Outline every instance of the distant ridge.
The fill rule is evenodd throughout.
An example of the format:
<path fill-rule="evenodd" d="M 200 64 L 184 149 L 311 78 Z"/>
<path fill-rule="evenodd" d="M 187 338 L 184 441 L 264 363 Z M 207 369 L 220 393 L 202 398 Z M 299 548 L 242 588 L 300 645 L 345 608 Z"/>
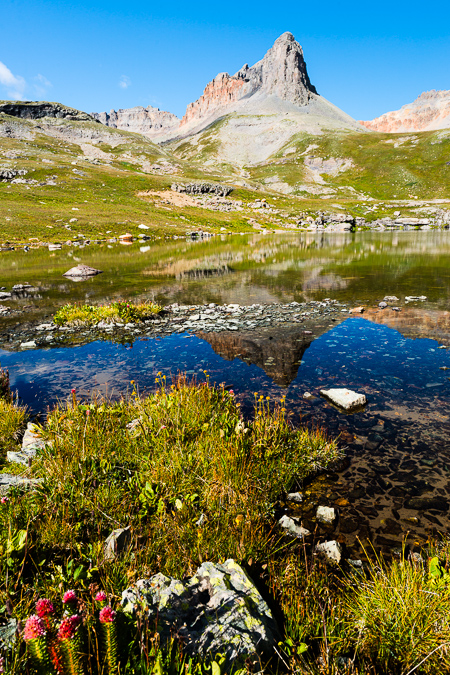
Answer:
<path fill-rule="evenodd" d="M 392 133 L 428 131 L 450 128 L 450 90 L 433 90 L 423 93 L 413 102 L 404 106 L 399 110 L 385 113 L 381 116 L 370 121 L 361 121 L 362 125 L 373 131 Z"/>

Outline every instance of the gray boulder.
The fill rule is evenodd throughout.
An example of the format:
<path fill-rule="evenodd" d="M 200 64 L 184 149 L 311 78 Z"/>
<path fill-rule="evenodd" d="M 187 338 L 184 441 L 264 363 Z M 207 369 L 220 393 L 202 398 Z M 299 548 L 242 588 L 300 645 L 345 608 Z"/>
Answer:
<path fill-rule="evenodd" d="M 228 667 L 255 655 L 270 654 L 279 637 L 277 627 L 269 607 L 243 569 L 234 560 L 230 559 L 221 564 L 204 562 L 193 577 L 184 581 L 167 577 L 160 573 L 148 579 L 142 579 L 122 593 L 122 605 L 126 612 L 133 614 L 138 606 L 144 606 L 150 618 L 154 618 L 163 642 L 168 641 L 175 632 L 183 642 L 183 652 L 188 655 L 224 654 Z"/>

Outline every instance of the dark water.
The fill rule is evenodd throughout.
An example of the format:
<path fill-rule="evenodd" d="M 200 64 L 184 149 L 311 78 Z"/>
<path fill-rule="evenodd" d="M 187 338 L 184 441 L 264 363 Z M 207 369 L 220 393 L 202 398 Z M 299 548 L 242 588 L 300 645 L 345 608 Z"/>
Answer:
<path fill-rule="evenodd" d="M 51 272 L 39 299 L 27 298 L 36 313 L 48 312 L 50 306 L 84 294 L 99 301 L 117 294 L 188 302 L 223 301 L 247 303 L 331 298 L 375 305 L 387 294 L 398 294 L 402 312 L 369 310 L 362 318 L 347 318 L 337 326 L 323 322 L 322 334 L 308 343 L 300 327 L 274 328 L 263 334 L 240 332 L 138 339 L 126 345 L 98 341 L 84 346 L 12 353 L 0 349 L 0 363 L 10 371 L 12 387 L 38 413 L 76 388 L 79 394 L 88 396 L 95 390 L 118 396 L 135 380 L 142 392 L 152 390 L 158 371 L 172 377 L 180 371 L 204 380 L 206 370 L 211 382 L 226 384 L 234 390 L 249 414 L 256 391 L 277 400 L 284 396 L 295 421 L 326 428 L 346 449 L 347 462 L 340 472 L 319 477 L 305 487 L 307 498 L 299 512 L 307 528 L 315 528 L 314 515 L 317 504 L 334 505 L 340 510 L 337 526 L 328 536 L 339 539 L 360 555 L 358 539 L 388 550 L 397 545 L 408 532 L 411 541 L 422 543 L 429 537 L 449 530 L 450 468 L 450 354 L 444 345 L 450 345 L 450 240 L 449 233 L 413 233 L 346 235 L 335 238 L 243 238 L 205 244 L 181 244 L 186 248 L 176 254 L 174 243 L 164 243 L 143 266 L 138 258 L 134 269 L 127 248 L 121 268 L 121 252 L 115 250 L 110 270 L 85 284 L 68 284 Z M 365 394 L 369 401 L 363 412 L 345 416 L 319 396 L 319 389 L 343 386 Z M 17 273 L 13 282 L 33 281 L 32 265 L 28 257 L 25 277 Z M 427 302 L 404 305 L 404 295 L 428 295 Z M 13 284 L 1 266 L 2 285 Z M 216 262 L 228 258 L 228 273 Z M 312 400 L 302 399 L 305 391 L 315 395 Z M 36 263 L 42 273 L 44 263 L 40 257 Z"/>

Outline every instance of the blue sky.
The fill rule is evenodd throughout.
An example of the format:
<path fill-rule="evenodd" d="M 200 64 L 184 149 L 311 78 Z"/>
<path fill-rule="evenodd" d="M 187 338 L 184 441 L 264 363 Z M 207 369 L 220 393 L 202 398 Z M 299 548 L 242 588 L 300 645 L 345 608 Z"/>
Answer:
<path fill-rule="evenodd" d="M 246 61 L 251 65 L 260 59 L 282 32 L 290 31 L 302 45 L 310 77 L 318 92 L 357 119 L 369 119 L 410 102 L 426 89 L 450 89 L 450 2 L 414 9 L 414 3 L 382 0 L 370 4 L 351 0 L 312 2 L 214 2 L 201 0 L 193 3 L 109 0 L 0 0 L 0 98 L 51 99 L 89 112 L 151 104 L 182 116 L 188 103 L 199 97 L 208 81 L 221 71 L 236 72 Z"/>

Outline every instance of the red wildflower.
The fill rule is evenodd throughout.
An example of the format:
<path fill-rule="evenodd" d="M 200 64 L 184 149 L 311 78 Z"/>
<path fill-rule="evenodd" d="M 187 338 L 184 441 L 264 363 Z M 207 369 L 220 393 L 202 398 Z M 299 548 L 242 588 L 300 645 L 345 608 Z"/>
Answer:
<path fill-rule="evenodd" d="M 42 637 L 46 634 L 44 622 L 39 616 L 35 615 L 31 615 L 26 622 L 24 631 L 23 636 L 26 641 Z"/>
<path fill-rule="evenodd" d="M 116 616 L 116 612 L 109 606 L 106 606 L 101 610 L 99 614 L 99 618 L 100 622 L 104 624 L 111 623 L 113 622 Z"/>
<path fill-rule="evenodd" d="M 78 602 L 78 599 L 76 594 L 74 590 L 69 590 L 64 594 L 63 599 L 63 603 L 65 604 L 69 604 Z"/>
<path fill-rule="evenodd" d="M 58 632 L 58 639 L 63 640 L 72 639 L 75 635 L 77 629 L 81 621 L 81 616 L 77 615 L 74 615 L 68 618 L 64 618 L 61 623 Z"/>
<path fill-rule="evenodd" d="M 36 604 L 36 610 L 37 614 L 40 618 L 44 618 L 54 613 L 54 606 L 48 599 L 44 598 L 38 600 Z"/>

